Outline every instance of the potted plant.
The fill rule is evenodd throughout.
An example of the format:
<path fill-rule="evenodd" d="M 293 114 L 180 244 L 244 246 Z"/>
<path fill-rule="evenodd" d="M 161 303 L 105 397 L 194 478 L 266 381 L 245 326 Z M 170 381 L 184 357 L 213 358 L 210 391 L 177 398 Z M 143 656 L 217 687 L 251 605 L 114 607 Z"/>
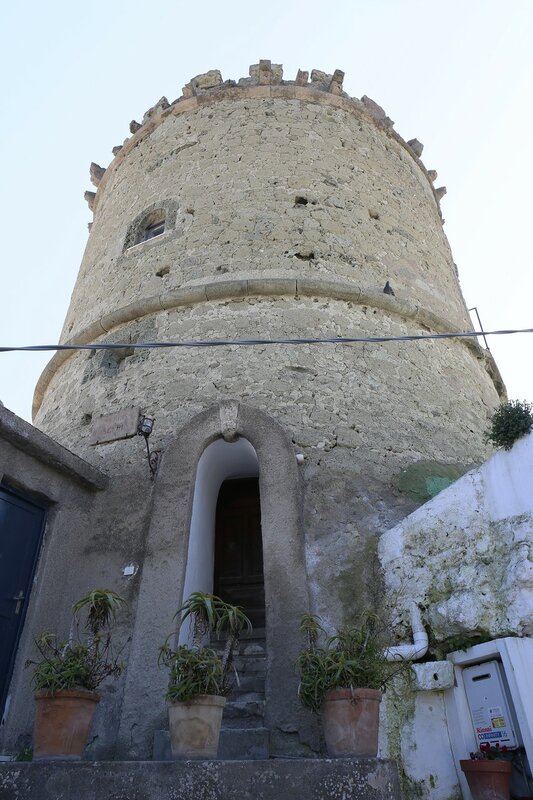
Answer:
<path fill-rule="evenodd" d="M 250 632 L 252 628 L 250 621 L 240 608 L 226 603 L 218 597 L 204 592 L 193 592 L 175 616 L 179 618 L 179 628 L 188 617 L 192 622 L 192 637 L 191 646 L 182 644 L 173 649 L 167 642 L 160 648 L 159 663 L 169 669 L 169 682 L 166 697 L 169 703 L 169 730 L 173 758 L 216 758 L 222 718 L 226 696 L 231 688 L 230 672 L 232 667 L 234 651 L 243 630 Z M 204 645 L 205 638 L 214 633 L 221 634 L 226 641 L 221 655 L 211 648 Z"/>
<path fill-rule="evenodd" d="M 338 630 L 334 635 L 327 637 L 317 617 L 307 614 L 302 617 L 301 629 L 307 636 L 307 646 L 299 655 L 297 662 L 300 675 L 299 696 L 303 706 L 321 715 L 327 752 L 330 757 L 355 756 L 377 756 L 378 743 L 379 709 L 385 683 L 398 671 L 386 660 L 385 651 L 387 645 L 385 627 L 378 617 L 371 611 L 365 611 L 352 626 Z M 319 646 L 320 638 L 325 638 L 324 646 Z"/>
<path fill-rule="evenodd" d="M 492 747 L 489 743 L 480 745 L 479 751 L 470 753 L 470 759 L 460 760 L 460 766 L 465 775 L 474 800 L 509 800 L 512 765 L 511 761 L 512 755 L 504 745 L 501 749 L 497 743 Z"/>
<path fill-rule="evenodd" d="M 86 744 L 94 713 L 101 696 L 95 691 L 106 678 L 119 676 L 123 670 L 123 665 L 113 653 L 111 634 L 112 624 L 119 609 L 126 601 L 112 590 L 96 589 L 73 604 L 73 616 L 68 640 L 60 641 L 55 634 L 44 632 L 34 640 L 40 657 L 37 661 L 28 661 L 26 666 L 35 665 L 32 685 L 35 690 L 36 712 L 34 727 L 34 760 L 54 759 L 79 760 Z M 82 611 L 86 617 L 83 627 L 84 635 L 80 633 Z"/>

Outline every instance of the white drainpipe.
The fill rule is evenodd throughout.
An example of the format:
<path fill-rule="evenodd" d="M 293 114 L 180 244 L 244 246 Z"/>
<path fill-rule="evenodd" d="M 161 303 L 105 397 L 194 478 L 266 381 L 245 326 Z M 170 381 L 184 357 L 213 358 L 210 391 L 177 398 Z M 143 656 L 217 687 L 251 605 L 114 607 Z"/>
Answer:
<path fill-rule="evenodd" d="M 410 610 L 411 616 L 411 624 L 413 636 L 413 644 L 403 644 L 391 647 L 385 649 L 384 654 L 387 661 L 391 661 L 417 660 L 421 658 L 426 654 L 428 647 L 428 635 L 423 625 L 420 610 L 416 603 L 412 603 Z"/>

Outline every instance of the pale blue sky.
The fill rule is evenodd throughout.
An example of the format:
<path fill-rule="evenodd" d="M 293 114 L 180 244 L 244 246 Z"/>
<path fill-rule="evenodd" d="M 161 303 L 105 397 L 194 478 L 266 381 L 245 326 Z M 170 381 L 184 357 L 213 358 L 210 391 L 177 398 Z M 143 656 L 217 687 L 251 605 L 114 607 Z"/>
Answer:
<path fill-rule="evenodd" d="M 297 69 L 345 70 L 345 88 L 353 97 L 367 94 L 382 104 L 405 140 L 416 137 L 425 144 L 423 159 L 427 167 L 439 171 L 438 184 L 449 188 L 441 206 L 467 304 L 478 306 L 485 328 L 533 327 L 530 241 L 533 175 L 531 144 L 533 61 L 533 3 L 529 0 L 445 0 L 357 0 L 327 3 L 271 0 L 268 4 L 205 2 L 98 0 L 89 3 L 32 0 L 3 8 L 0 36 L 2 186 L 3 259 L 0 343 L 10 345 L 57 342 L 87 237 L 87 223 L 91 218 L 82 193 L 91 187 L 87 170 L 91 160 L 106 166 L 112 158 L 111 148 L 129 135 L 128 124 L 164 95 L 173 101 L 191 76 L 219 67 L 225 79 L 247 76 L 248 66 L 263 57 L 284 64 L 285 78 L 294 78 Z M 29 420 L 33 387 L 49 356 L 24 353 L 0 355 L 0 400 Z M 532 334 L 490 340 L 511 397 L 533 399 Z"/>

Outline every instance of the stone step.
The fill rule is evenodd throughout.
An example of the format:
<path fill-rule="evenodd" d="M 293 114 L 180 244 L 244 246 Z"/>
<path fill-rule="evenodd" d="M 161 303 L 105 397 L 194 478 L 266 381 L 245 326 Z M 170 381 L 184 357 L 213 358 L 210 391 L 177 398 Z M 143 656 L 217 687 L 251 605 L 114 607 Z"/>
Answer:
<path fill-rule="evenodd" d="M 238 720 L 242 722 L 245 720 L 252 724 L 258 724 L 263 720 L 265 703 L 263 693 L 257 692 L 250 692 L 234 697 L 228 699 L 224 708 L 223 719 L 223 727 L 231 726 L 233 720 Z"/>
<path fill-rule="evenodd" d="M 217 758 L 223 760 L 236 760 L 267 759 L 269 755 L 269 741 L 268 730 L 262 726 L 255 728 L 225 728 L 221 729 Z M 154 733 L 153 756 L 153 761 L 172 761 L 169 732 L 165 730 L 161 730 Z"/>
<path fill-rule="evenodd" d="M 325 800 L 400 800 L 398 772 L 394 761 L 373 758 L 353 759 L 278 758 L 266 760 L 224 760 L 153 762 L 132 761 L 95 762 L 91 761 L 30 763 L 18 762 L 0 763 L 0 795 L 3 800 L 56 800 L 70 798 L 78 800 L 117 800 L 124 797 L 133 800 L 204 800 L 208 797 L 225 800 L 306 800 L 314 797 Z"/>
<path fill-rule="evenodd" d="M 232 687 L 230 697 L 231 697 L 245 693 L 258 692 L 264 693 L 265 680 L 265 676 L 260 673 L 239 673 L 239 682 L 235 682 Z"/>
<path fill-rule="evenodd" d="M 256 673 L 265 675 L 266 673 L 267 662 L 265 657 L 250 656 L 246 657 L 237 656 L 234 660 L 234 665 L 239 675 L 244 674 Z"/>

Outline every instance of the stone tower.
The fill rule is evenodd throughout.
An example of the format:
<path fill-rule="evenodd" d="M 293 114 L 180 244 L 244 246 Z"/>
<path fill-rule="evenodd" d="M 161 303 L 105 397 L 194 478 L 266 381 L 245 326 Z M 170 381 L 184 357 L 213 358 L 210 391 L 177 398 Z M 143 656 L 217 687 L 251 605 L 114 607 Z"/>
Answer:
<path fill-rule="evenodd" d="M 259 474 L 270 676 L 267 680 L 267 707 L 278 680 L 290 680 L 299 613 L 308 605 L 331 623 L 348 618 L 364 594 L 370 541 L 400 520 L 437 486 L 484 458 L 483 431 L 503 389 L 491 356 L 470 339 L 344 344 L 307 344 L 136 349 L 128 345 L 142 342 L 396 336 L 469 330 L 471 326 L 442 222 L 434 174 L 421 161 L 422 144 L 402 139 L 382 109 L 368 97 L 350 98 L 342 89 L 343 73 L 298 72 L 295 81 L 282 81 L 282 66 L 261 60 L 245 79 L 223 82 L 218 70 L 195 77 L 172 104 L 163 98 L 130 128 L 133 135 L 113 151 L 115 158 L 105 170 L 91 165 L 96 194 L 86 193 L 95 217 L 61 337 L 62 343 L 124 343 L 122 350 L 58 352 L 44 371 L 35 393 L 35 425 L 121 482 L 124 507 L 145 476 L 140 439 L 94 440 L 95 418 L 134 408 L 157 419 L 150 443 L 163 454 L 143 522 L 146 553 L 138 599 L 137 630 L 151 630 L 155 622 L 147 609 L 155 587 L 168 580 L 174 593 L 168 609 L 175 609 L 187 587 L 196 588 L 186 575 L 194 520 L 214 514 L 217 490 L 225 478 Z M 129 686 L 134 688 L 149 633 L 142 644 L 133 640 Z M 201 458 L 222 448 L 211 464 L 218 477 L 204 496 L 198 480 L 209 472 Z M 214 542 L 198 537 L 208 589 Z M 290 734 L 290 725 L 272 699 L 271 728 Z"/>

